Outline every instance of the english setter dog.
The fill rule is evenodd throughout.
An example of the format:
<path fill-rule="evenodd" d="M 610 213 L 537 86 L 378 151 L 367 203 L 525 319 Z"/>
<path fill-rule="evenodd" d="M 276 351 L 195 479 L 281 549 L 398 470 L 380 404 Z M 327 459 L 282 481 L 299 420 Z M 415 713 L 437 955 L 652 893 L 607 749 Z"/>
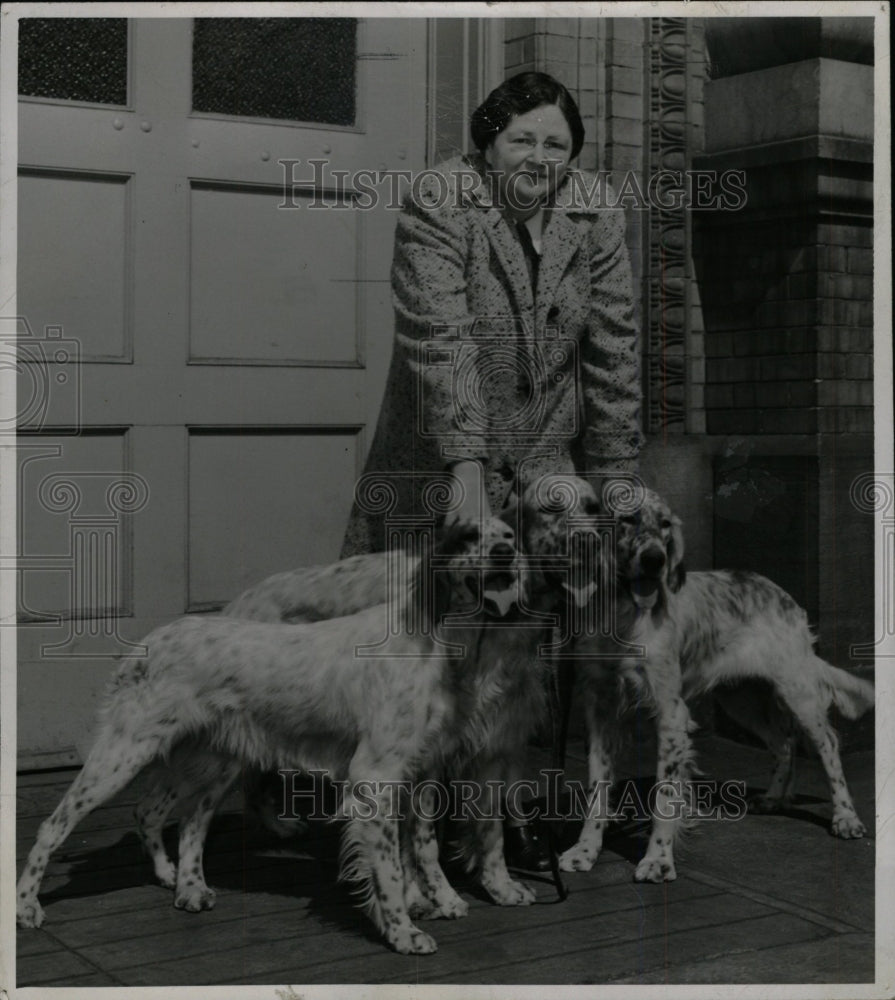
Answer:
<path fill-rule="evenodd" d="M 147 656 L 123 660 L 109 686 L 92 749 L 74 783 L 40 829 L 17 886 L 17 920 L 22 927 L 39 927 L 45 918 L 37 897 L 47 861 L 81 819 L 127 785 L 136 774 L 177 747 L 186 758 L 198 747 L 206 748 L 186 782 L 199 780 L 203 791 L 181 829 L 179 860 L 175 871 L 163 854 L 153 858 L 164 879 L 174 883 L 177 905 L 196 910 L 210 906 L 213 897 L 202 874 L 202 848 L 210 817 L 244 765 L 264 768 L 319 769 L 349 783 L 343 801 L 342 877 L 358 883 L 366 910 L 388 943 L 400 953 L 426 954 L 437 949 L 433 939 L 413 924 L 407 907 L 417 893 L 427 898 L 430 915 L 464 916 L 467 906 L 446 882 L 437 862 L 437 844 L 424 822 L 413 836 L 413 872 L 402 868 L 402 834 L 392 802 L 396 786 L 441 775 L 460 749 L 500 711 L 501 692 L 491 690 L 491 660 L 474 655 L 495 616 L 507 613 L 524 585 L 524 563 L 515 547 L 513 530 L 493 518 L 482 525 L 456 524 L 446 532 L 437 551 L 412 562 L 397 610 L 390 603 L 306 625 L 278 625 L 218 617 L 185 617 L 153 631 L 145 640 Z M 153 824 L 168 806 L 164 796 L 155 798 Z M 359 656 L 359 646 L 374 647 L 385 636 L 376 656 Z"/>
<path fill-rule="evenodd" d="M 755 804 L 760 811 L 776 811 L 788 802 L 792 788 L 794 739 L 799 728 L 818 752 L 830 784 L 833 802 L 832 834 L 847 839 L 865 834 L 846 786 L 835 733 L 827 719 L 831 703 L 846 717 L 854 720 L 874 705 L 874 685 L 824 661 L 814 653 L 814 640 L 805 613 L 783 589 L 757 573 L 732 571 L 684 572 L 682 523 L 656 493 L 644 489 L 640 502 L 609 508 L 615 527 L 617 635 L 646 649 L 645 659 L 623 654 L 618 664 L 595 660 L 576 665 L 581 681 L 588 737 L 589 786 L 592 791 L 611 779 L 611 765 L 607 742 L 619 670 L 628 677 L 667 675 L 664 689 L 670 698 L 681 684 L 685 701 L 713 690 L 736 721 L 765 741 L 777 759 L 768 793 Z M 577 843 L 561 856 L 563 870 L 590 870 L 601 848 L 606 818 L 591 814 L 585 822 Z M 670 840 L 648 865 L 642 862 L 637 877 L 674 879 Z M 676 736 L 674 758 L 682 764 L 688 753 L 680 735 Z M 757 683 L 771 689 L 774 696 L 756 698 Z M 676 700 L 671 716 L 683 718 L 685 706 Z M 675 765 L 659 777 L 680 777 L 680 766 Z"/>
<path fill-rule="evenodd" d="M 596 497 L 585 482 L 552 475 L 527 490 L 522 500 L 501 514 L 514 529 L 528 558 L 525 588 L 515 606 L 500 606 L 501 627 L 485 629 L 480 635 L 475 668 L 469 671 L 474 709 L 465 721 L 465 740 L 450 762 L 450 776 L 465 797 L 459 812 L 477 820 L 464 826 L 461 845 L 469 870 L 476 870 L 480 884 L 499 905 L 529 904 L 535 900 L 531 889 L 510 877 L 505 864 L 500 803 L 492 800 L 495 788 L 506 788 L 519 776 L 529 739 L 547 715 L 546 690 L 550 686 L 549 664 L 539 652 L 547 630 L 554 622 L 564 580 L 595 577 L 595 571 L 584 566 L 582 553 L 568 550 L 569 524 L 586 522 L 597 510 Z M 222 614 L 267 623 L 315 622 L 359 611 L 386 601 L 394 577 L 412 571 L 416 561 L 398 552 L 358 555 L 331 565 L 299 568 L 270 576 L 231 601 Z M 192 742 L 177 749 L 167 770 L 158 766 L 154 787 L 136 808 L 138 828 L 160 881 L 171 886 L 176 868 L 166 856 L 162 837 L 163 825 L 178 800 L 194 798 L 215 772 L 216 760 L 203 762 L 204 748 Z M 279 817 L 286 792 L 279 780 L 275 791 L 257 770 L 246 777 L 247 796 L 270 830 L 284 837 L 302 830 L 301 820 Z M 433 915 L 424 895 L 417 890 L 412 852 L 403 852 L 410 915 Z M 431 831 L 422 826 L 416 836 L 430 837 Z"/>

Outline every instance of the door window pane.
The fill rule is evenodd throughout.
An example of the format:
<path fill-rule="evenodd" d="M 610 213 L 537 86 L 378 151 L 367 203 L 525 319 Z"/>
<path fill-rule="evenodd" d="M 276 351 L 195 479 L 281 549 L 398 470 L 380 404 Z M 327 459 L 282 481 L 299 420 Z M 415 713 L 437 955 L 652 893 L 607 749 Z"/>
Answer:
<path fill-rule="evenodd" d="M 198 112 L 280 119 L 347 126 L 355 124 L 356 92 L 357 19 L 344 18 L 217 18 L 195 20 L 193 38 L 193 110 Z"/>
<path fill-rule="evenodd" d="M 19 91 L 20 95 L 117 105 L 127 105 L 127 20 L 123 18 L 26 18 L 19 21 Z"/>

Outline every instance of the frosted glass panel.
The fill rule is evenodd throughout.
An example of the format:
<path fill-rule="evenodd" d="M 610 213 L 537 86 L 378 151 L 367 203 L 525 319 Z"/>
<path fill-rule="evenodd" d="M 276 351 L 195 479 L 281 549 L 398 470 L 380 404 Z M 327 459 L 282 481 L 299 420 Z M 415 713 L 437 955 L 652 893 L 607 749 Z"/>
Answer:
<path fill-rule="evenodd" d="M 357 19 L 339 18 L 219 18 L 194 20 L 193 40 L 193 111 L 349 126 L 355 123 Z"/>
<path fill-rule="evenodd" d="M 127 20 L 123 18 L 24 18 L 19 23 L 19 91 L 22 95 L 106 104 L 123 105 L 127 104 Z"/>

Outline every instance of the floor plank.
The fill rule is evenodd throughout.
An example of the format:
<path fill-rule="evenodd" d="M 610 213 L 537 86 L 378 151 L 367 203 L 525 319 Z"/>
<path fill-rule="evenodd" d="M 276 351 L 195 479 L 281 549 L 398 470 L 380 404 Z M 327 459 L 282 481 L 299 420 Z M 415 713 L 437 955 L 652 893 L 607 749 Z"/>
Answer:
<path fill-rule="evenodd" d="M 18 931 L 18 985 L 108 986 L 301 983 L 659 984 L 663 983 L 868 982 L 874 971 L 874 839 L 844 843 L 828 835 L 830 807 L 824 776 L 816 762 L 799 760 L 798 802 L 785 816 L 748 816 L 737 822 L 704 822 L 676 848 L 678 880 L 666 885 L 637 885 L 632 870 L 645 846 L 645 830 L 630 823 L 613 825 L 598 863 L 591 872 L 565 875 L 571 895 L 561 904 L 549 879 L 526 879 L 539 895 L 532 907 L 496 908 L 466 879 L 456 881 L 471 910 L 467 919 L 426 924 L 440 946 L 436 955 L 412 959 L 388 951 L 337 879 L 338 827 L 324 824 L 300 841 L 276 842 L 243 816 L 240 795 L 232 795 L 213 827 L 206 854 L 208 881 L 218 892 L 216 909 L 199 915 L 174 910 L 172 893 L 156 884 L 135 833 L 131 811 L 142 790 L 139 781 L 85 820 L 50 865 L 41 896 L 48 918 L 43 931 Z M 75 774 L 68 771 L 20 776 L 17 852 L 24 859 L 40 822 L 54 808 Z M 737 778 L 756 788 L 766 785 L 770 759 L 762 752 L 715 738 L 701 743 L 700 760 L 707 773 Z M 860 813 L 869 819 L 874 813 L 873 755 L 856 754 L 844 762 Z M 648 774 L 650 750 L 642 743 L 623 753 L 618 773 Z M 585 769 L 582 747 L 571 747 L 569 775 L 581 777 Z M 554 827 L 565 843 L 576 838 L 576 822 Z M 177 830 L 168 833 L 173 852 Z"/>

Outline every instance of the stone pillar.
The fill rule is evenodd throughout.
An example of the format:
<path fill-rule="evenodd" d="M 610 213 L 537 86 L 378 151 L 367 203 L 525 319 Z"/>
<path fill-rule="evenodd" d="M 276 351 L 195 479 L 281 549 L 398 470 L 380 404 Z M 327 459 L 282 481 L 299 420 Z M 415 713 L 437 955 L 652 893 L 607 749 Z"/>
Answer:
<path fill-rule="evenodd" d="M 843 667 L 856 666 L 850 646 L 867 641 L 873 631 L 873 525 L 850 501 L 849 488 L 856 476 L 873 468 L 872 281 L 873 20 L 869 18 L 760 18 L 705 20 L 711 79 L 705 87 L 705 152 L 694 165 L 703 170 L 742 172 L 746 203 L 736 210 L 694 214 L 694 249 L 705 327 L 707 433 L 728 437 L 715 468 L 715 562 L 754 568 L 775 578 L 805 604 L 819 634 L 821 654 Z"/>

